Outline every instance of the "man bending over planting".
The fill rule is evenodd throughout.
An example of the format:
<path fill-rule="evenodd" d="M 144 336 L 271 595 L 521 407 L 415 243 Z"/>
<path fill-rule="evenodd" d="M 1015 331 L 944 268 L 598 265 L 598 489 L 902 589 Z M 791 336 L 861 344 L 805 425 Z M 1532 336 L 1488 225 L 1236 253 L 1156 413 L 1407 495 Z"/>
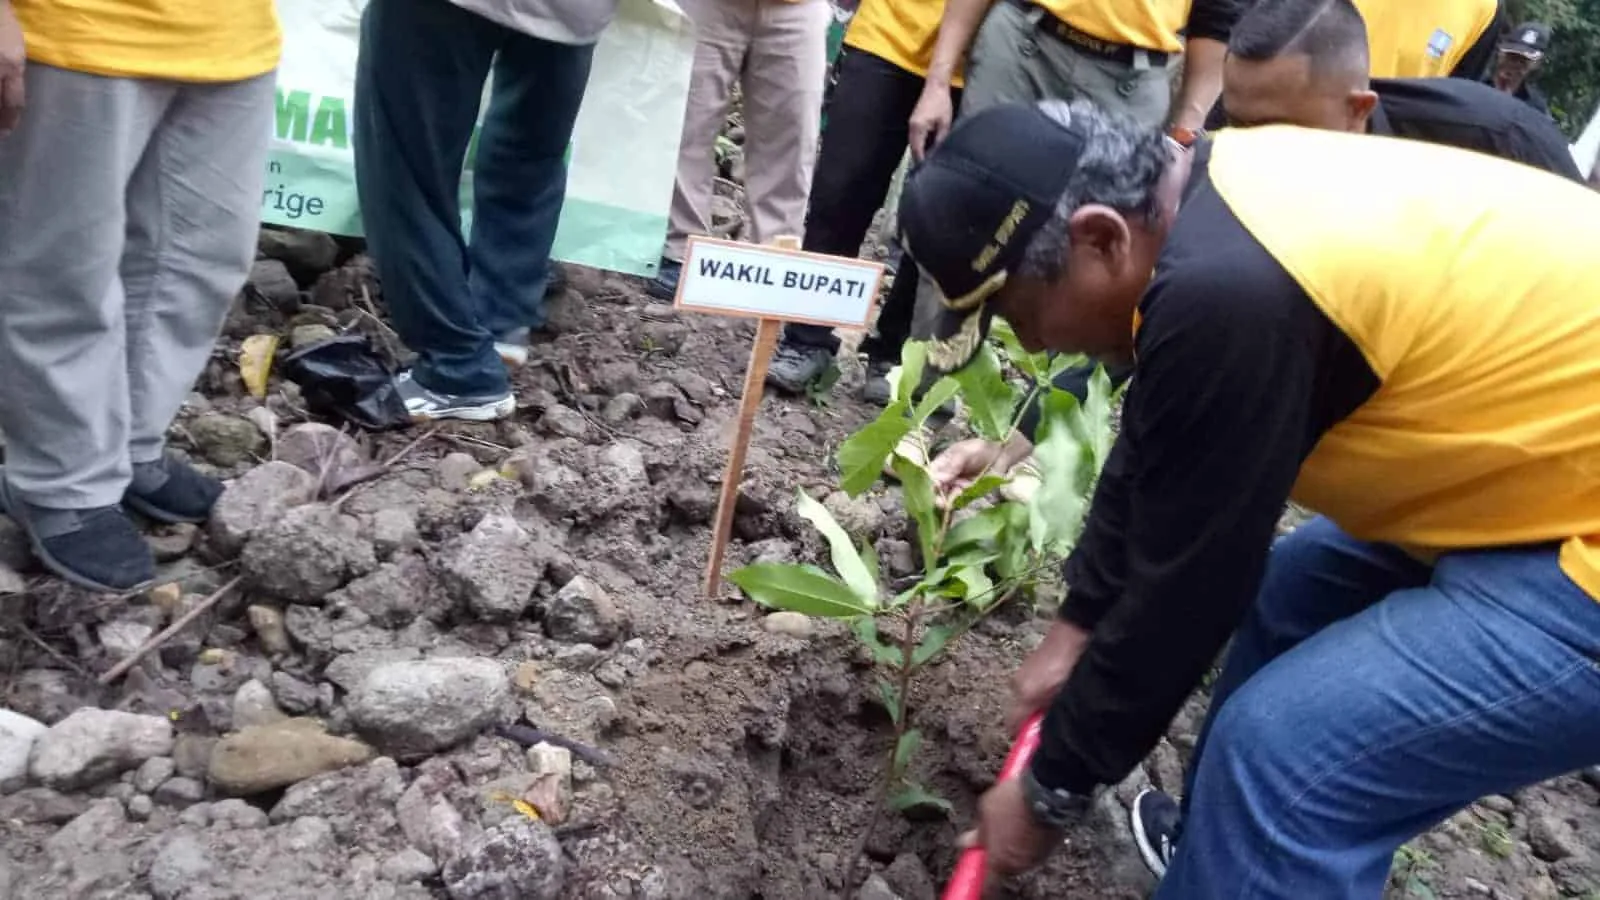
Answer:
<path fill-rule="evenodd" d="M 1049 703 L 1040 750 L 1023 777 L 997 785 L 980 802 L 979 836 L 996 875 L 1025 870 L 1060 842 L 1059 831 L 1144 758 L 1237 628 L 1202 736 L 1182 836 L 1156 849 L 1171 860 L 1156 898 L 1380 898 L 1393 851 L 1470 802 L 1599 762 L 1600 755 L 1600 377 L 1600 197 L 1565 178 L 1458 148 L 1282 126 L 1227 130 L 1189 152 L 1085 104 L 996 107 L 968 118 L 909 180 L 899 213 L 906 247 L 941 291 L 928 359 L 947 371 L 967 363 L 995 314 L 1008 318 L 1024 345 L 1135 363 L 1122 427 L 1067 574 L 1070 588 L 1057 625 L 1026 665 L 1051 670 L 1060 688 Z M 1291 498 L 1323 514 L 1268 550 L 1283 503 Z"/>

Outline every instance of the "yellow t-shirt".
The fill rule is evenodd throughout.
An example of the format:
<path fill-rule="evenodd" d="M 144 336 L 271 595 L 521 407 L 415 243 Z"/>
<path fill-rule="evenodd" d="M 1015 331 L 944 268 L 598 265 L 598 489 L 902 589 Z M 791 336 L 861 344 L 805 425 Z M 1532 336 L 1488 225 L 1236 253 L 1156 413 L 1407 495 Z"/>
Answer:
<path fill-rule="evenodd" d="M 30 61 L 96 75 L 198 82 L 239 81 L 275 70 L 281 54 L 281 33 L 274 0 L 10 0 L 20 21 Z"/>
<path fill-rule="evenodd" d="M 1353 0 L 1367 23 L 1371 60 L 1371 76 L 1380 78 L 1448 77 L 1467 53 L 1480 39 L 1496 18 L 1498 0 Z"/>
<path fill-rule="evenodd" d="M 1477 153 L 1415 141 L 1275 127 L 1220 131 L 1210 160 L 1211 181 L 1233 214 L 1362 353 L 1380 383 L 1377 392 L 1322 436 L 1301 468 L 1293 497 L 1361 539 L 1394 543 L 1429 554 L 1454 549 L 1559 541 L 1563 571 L 1600 600 L 1600 256 L 1600 194 L 1551 173 Z"/>
<path fill-rule="evenodd" d="M 1177 32 L 1187 24 L 1192 0 L 1039 0 L 1040 4 L 1055 17 L 1086 34 L 1109 42 L 1169 53 L 1182 52 L 1183 46 Z"/>
<path fill-rule="evenodd" d="M 862 0 L 851 21 L 843 41 L 846 45 L 877 56 L 909 72 L 925 77 L 931 64 L 935 44 L 945 5 L 944 0 Z M 960 84 L 959 75 L 952 83 Z"/>

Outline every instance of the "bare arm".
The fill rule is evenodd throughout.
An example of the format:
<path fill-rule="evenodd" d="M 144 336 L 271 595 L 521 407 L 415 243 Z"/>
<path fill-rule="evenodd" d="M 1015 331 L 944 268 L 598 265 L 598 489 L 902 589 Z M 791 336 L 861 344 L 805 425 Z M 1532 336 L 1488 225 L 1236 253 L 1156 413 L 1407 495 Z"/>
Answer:
<path fill-rule="evenodd" d="M 1221 94 L 1223 78 L 1223 66 L 1227 51 L 1226 42 L 1207 38 L 1192 37 L 1187 41 L 1180 94 L 1173 108 L 1171 124 L 1175 127 L 1196 130 L 1202 129 L 1209 114 Z"/>
<path fill-rule="evenodd" d="M 25 47 L 20 25 L 9 0 L 0 0 L 0 138 L 6 136 L 19 122 L 25 102 L 24 83 L 24 71 L 26 59 Z"/>
<path fill-rule="evenodd" d="M 948 133 L 954 113 L 951 92 L 953 78 L 993 0 L 948 0 L 939 28 L 932 60 L 923 90 L 909 122 L 909 143 L 913 156 L 919 160 Z"/>

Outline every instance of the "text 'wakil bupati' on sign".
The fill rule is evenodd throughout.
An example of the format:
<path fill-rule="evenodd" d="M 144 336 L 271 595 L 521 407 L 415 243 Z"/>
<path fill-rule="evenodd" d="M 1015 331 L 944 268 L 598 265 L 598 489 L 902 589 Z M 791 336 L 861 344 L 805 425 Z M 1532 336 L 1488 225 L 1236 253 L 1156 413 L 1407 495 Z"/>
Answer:
<path fill-rule="evenodd" d="M 804 322 L 847 328 L 864 328 L 883 275 L 881 264 L 861 260 L 705 238 L 691 237 L 679 284 L 677 304 L 681 309 L 721 314 Z"/>
<path fill-rule="evenodd" d="M 787 268 L 775 269 L 769 266 L 748 264 L 738 265 L 715 259 L 700 259 L 699 274 L 706 277 L 757 285 L 789 288 L 848 297 L 864 297 L 869 284 L 866 280 L 839 277 Z"/>

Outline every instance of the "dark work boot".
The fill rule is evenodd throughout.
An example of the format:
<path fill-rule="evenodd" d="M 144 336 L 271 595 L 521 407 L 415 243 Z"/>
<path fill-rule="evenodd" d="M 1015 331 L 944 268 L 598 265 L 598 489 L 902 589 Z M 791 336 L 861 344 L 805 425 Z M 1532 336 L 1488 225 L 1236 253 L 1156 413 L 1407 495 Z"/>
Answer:
<path fill-rule="evenodd" d="M 654 299 L 670 302 L 675 301 L 682 268 L 681 262 L 662 258 L 659 263 L 657 276 L 653 279 L 646 283 L 646 293 Z"/>
<path fill-rule="evenodd" d="M 786 341 L 781 341 L 778 346 L 770 365 L 766 379 L 767 384 L 783 392 L 793 395 L 803 394 L 809 385 L 818 380 L 833 362 L 835 354 L 826 348 Z"/>
<path fill-rule="evenodd" d="M 187 523 L 197 524 L 206 521 L 223 488 L 218 480 L 202 474 L 186 462 L 169 454 L 156 462 L 134 464 L 132 482 L 124 497 L 125 506 L 155 521 L 168 524 Z"/>
<path fill-rule="evenodd" d="M 70 582 L 92 590 L 109 593 L 120 593 L 140 588 L 155 578 L 155 565 L 148 545 L 119 506 L 80 510 L 59 510 L 34 506 L 16 499 L 0 475 L 0 507 L 27 533 L 34 555 L 46 569 Z"/>

